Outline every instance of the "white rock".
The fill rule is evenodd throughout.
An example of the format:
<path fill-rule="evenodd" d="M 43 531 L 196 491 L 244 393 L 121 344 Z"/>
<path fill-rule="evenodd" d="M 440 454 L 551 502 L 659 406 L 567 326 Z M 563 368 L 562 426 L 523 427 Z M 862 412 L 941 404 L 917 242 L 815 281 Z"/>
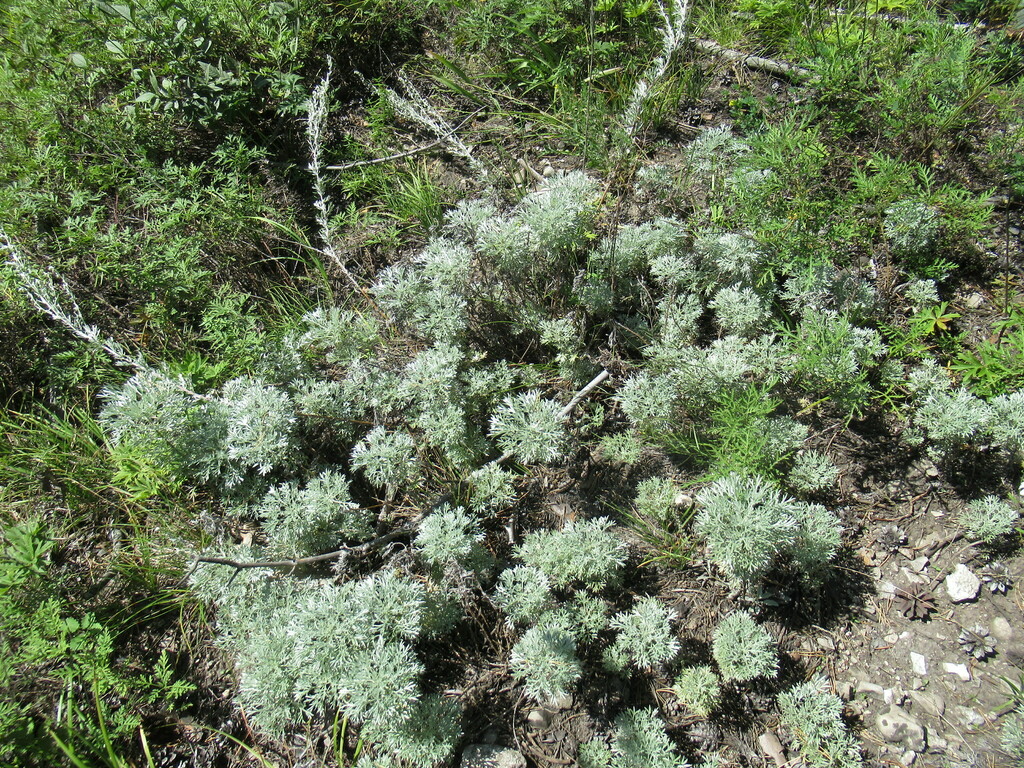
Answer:
<path fill-rule="evenodd" d="M 907 749 L 916 752 L 921 752 L 927 747 L 926 733 L 923 726 L 897 706 L 893 705 L 888 712 L 879 715 L 876 719 L 876 728 L 884 740 L 890 743 L 900 743 Z"/>
<path fill-rule="evenodd" d="M 1002 642 L 1009 642 L 1013 636 L 1013 629 L 1008 620 L 1003 617 L 999 616 L 992 620 L 990 630 L 993 637 Z"/>
<path fill-rule="evenodd" d="M 783 768 L 789 764 L 784 750 L 779 739 L 775 733 L 771 731 L 767 731 L 758 736 L 758 741 L 763 750 L 768 757 L 772 758 L 778 768 Z"/>
<path fill-rule="evenodd" d="M 958 564 L 952 573 L 947 576 L 945 580 L 946 588 L 950 598 L 955 603 L 966 602 L 976 599 L 980 588 L 981 582 L 964 564 Z"/>
<path fill-rule="evenodd" d="M 548 710 L 540 709 L 534 709 L 528 714 L 527 721 L 530 727 L 536 730 L 545 730 L 550 726 L 551 720 L 551 714 Z"/>
<path fill-rule="evenodd" d="M 910 652 L 910 658 L 914 674 L 921 676 L 926 676 L 928 673 L 927 660 L 924 655 L 914 652 Z"/>
<path fill-rule="evenodd" d="M 913 751 L 907 750 L 901 757 L 901 762 L 908 768 L 913 765 L 917 757 L 917 753 Z"/>
<path fill-rule="evenodd" d="M 526 758 L 519 752 L 513 749 L 505 747 L 484 745 L 470 745 L 463 750 L 461 768 L 527 768 Z"/>
<path fill-rule="evenodd" d="M 920 574 L 926 569 L 929 564 L 929 558 L 923 555 L 911 561 L 908 565 L 909 569 L 915 573 Z"/>
<path fill-rule="evenodd" d="M 970 671 L 966 665 L 961 663 L 956 663 L 944 662 L 943 667 L 947 673 L 955 675 L 965 682 L 971 681 L 971 675 Z"/>

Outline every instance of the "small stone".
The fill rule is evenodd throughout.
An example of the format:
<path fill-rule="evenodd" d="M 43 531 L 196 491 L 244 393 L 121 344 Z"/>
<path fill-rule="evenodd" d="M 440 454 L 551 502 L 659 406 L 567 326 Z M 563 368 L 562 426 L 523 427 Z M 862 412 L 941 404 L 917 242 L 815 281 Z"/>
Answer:
<path fill-rule="evenodd" d="M 884 740 L 890 743 L 901 744 L 911 751 L 921 752 L 927 747 L 926 733 L 923 726 L 897 706 L 893 705 L 888 712 L 879 715 L 876 719 L 876 728 Z"/>
<path fill-rule="evenodd" d="M 999 616 L 994 618 L 991 623 L 991 634 L 998 640 L 1005 643 L 1010 641 L 1013 636 L 1013 629 L 1009 622 L 1003 617 Z"/>
<path fill-rule="evenodd" d="M 836 648 L 835 642 L 831 638 L 824 636 L 819 636 L 817 639 L 817 643 L 820 648 L 827 651 L 834 651 Z"/>
<path fill-rule="evenodd" d="M 984 304 L 985 298 L 981 293 L 975 292 L 967 297 L 964 302 L 969 309 L 978 309 Z"/>
<path fill-rule="evenodd" d="M 976 599 L 981 585 L 980 579 L 976 576 L 963 564 L 958 564 L 954 571 L 946 577 L 945 582 L 947 592 L 954 603 L 967 602 Z"/>
<path fill-rule="evenodd" d="M 554 698 L 547 702 L 548 709 L 555 711 L 565 710 L 571 708 L 574 702 L 572 695 L 567 693 L 564 693 Z"/>
<path fill-rule="evenodd" d="M 961 663 L 955 663 L 945 662 L 943 665 L 944 670 L 949 674 L 959 677 L 962 681 L 967 682 L 971 680 L 971 675 L 970 671 L 966 665 Z"/>
<path fill-rule="evenodd" d="M 884 636 L 885 641 L 890 644 L 895 644 L 899 639 L 899 635 L 895 633 L 891 633 Z"/>
<path fill-rule="evenodd" d="M 913 671 L 916 675 L 924 676 L 928 675 L 927 660 L 924 655 L 914 652 L 910 652 L 910 658 Z"/>
<path fill-rule="evenodd" d="M 854 689 L 852 683 L 848 681 L 842 681 L 836 685 L 836 694 L 845 701 L 849 701 L 853 697 Z"/>
<path fill-rule="evenodd" d="M 467 745 L 462 755 L 461 768 L 527 768 L 526 758 L 519 752 L 507 747 L 483 745 Z"/>
<path fill-rule="evenodd" d="M 980 728 L 986 724 L 985 718 L 977 711 L 969 707 L 957 707 L 960 720 L 967 726 L 973 728 Z"/>
<path fill-rule="evenodd" d="M 894 691 L 890 688 L 886 688 L 883 692 L 883 700 L 885 704 L 890 705 L 894 704 Z"/>
<path fill-rule="evenodd" d="M 551 725 L 551 714 L 548 710 L 542 709 L 534 709 L 529 714 L 527 718 L 528 725 L 535 730 L 545 730 Z"/>
<path fill-rule="evenodd" d="M 786 754 L 776 734 L 771 731 L 767 731 L 758 736 L 758 742 L 765 754 L 773 760 L 778 768 L 782 768 L 788 764 Z"/>
<path fill-rule="evenodd" d="M 940 717 L 944 714 L 945 708 L 945 702 L 943 698 L 937 694 L 928 692 L 918 691 L 911 692 L 911 697 L 916 707 L 920 708 L 924 712 L 935 717 Z"/>
<path fill-rule="evenodd" d="M 900 759 L 904 766 L 908 768 L 913 765 L 917 757 L 917 753 L 911 750 L 908 750 L 902 754 Z"/>
<path fill-rule="evenodd" d="M 923 555 L 913 560 L 908 564 L 908 568 L 913 572 L 919 574 L 925 570 L 929 564 L 929 558 Z"/>
<path fill-rule="evenodd" d="M 555 175 L 555 169 L 549 164 L 545 164 L 542 171 L 542 175 L 546 178 L 549 178 Z"/>
<path fill-rule="evenodd" d="M 920 678 L 914 677 L 911 682 L 911 686 L 912 690 L 919 691 L 923 689 L 925 685 L 924 681 Z"/>
<path fill-rule="evenodd" d="M 879 685 L 866 681 L 858 681 L 856 689 L 856 693 L 870 694 L 878 696 L 884 696 L 884 689 Z"/>

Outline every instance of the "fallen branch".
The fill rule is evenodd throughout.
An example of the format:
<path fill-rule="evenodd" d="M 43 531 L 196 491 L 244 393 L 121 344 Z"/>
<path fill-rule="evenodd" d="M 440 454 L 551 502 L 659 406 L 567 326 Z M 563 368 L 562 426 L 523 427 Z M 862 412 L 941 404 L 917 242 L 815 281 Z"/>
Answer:
<path fill-rule="evenodd" d="M 444 139 L 438 139 L 428 144 L 410 150 L 384 157 L 361 161 L 353 162 L 341 165 L 332 165 L 324 166 L 322 170 L 339 171 L 344 171 L 360 167 L 376 165 L 409 157 L 424 152 L 428 151 L 444 143 Z"/>
<path fill-rule="evenodd" d="M 410 534 L 410 529 L 401 529 L 378 537 L 368 542 L 352 547 L 343 547 L 333 551 L 317 555 L 291 559 L 244 561 L 221 557 L 209 556 L 201 556 L 194 559 L 190 574 L 198 564 L 207 563 L 227 566 L 239 570 L 254 568 L 270 568 L 275 569 L 286 568 L 292 571 L 301 566 L 347 557 L 351 555 L 364 555 L 386 544 Z"/>
<path fill-rule="evenodd" d="M 726 48 L 713 41 L 704 39 L 694 39 L 694 45 L 698 50 L 716 55 L 738 63 L 748 68 L 767 72 L 790 79 L 803 80 L 813 79 L 813 74 L 808 70 L 788 63 L 747 54 L 733 49 Z"/>

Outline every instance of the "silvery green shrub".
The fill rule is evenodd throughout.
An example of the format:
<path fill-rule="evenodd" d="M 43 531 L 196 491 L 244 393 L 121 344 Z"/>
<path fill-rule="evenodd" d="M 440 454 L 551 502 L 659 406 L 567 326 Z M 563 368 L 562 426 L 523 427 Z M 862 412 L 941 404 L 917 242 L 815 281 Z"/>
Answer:
<path fill-rule="evenodd" d="M 424 768 L 445 764 L 454 752 L 462 736 L 459 706 L 439 695 L 429 695 L 413 704 L 407 717 L 394 723 L 369 722 L 360 734 L 361 738 L 373 744 L 375 752 L 385 754 L 397 760 L 399 764 Z"/>
<path fill-rule="evenodd" d="M 629 611 L 619 613 L 612 617 L 609 625 L 618 632 L 614 643 L 605 654 L 605 665 L 614 670 L 622 670 L 628 665 L 643 669 L 672 661 L 679 649 L 679 644 L 671 628 L 671 613 L 654 596 L 640 599 Z"/>
<path fill-rule="evenodd" d="M 835 557 L 841 544 L 841 525 L 836 515 L 820 504 L 796 502 L 794 513 L 798 523 L 796 537 L 788 552 L 794 564 L 804 575 L 815 581 L 821 576 L 828 565 Z"/>
<path fill-rule="evenodd" d="M 878 304 L 878 295 L 876 289 L 862 277 L 847 271 L 841 271 L 828 262 L 814 262 L 789 277 L 785 282 L 781 295 L 782 300 L 794 316 L 801 317 L 827 310 L 835 312 L 855 323 L 869 321 Z"/>
<path fill-rule="evenodd" d="M 457 341 L 463 337 L 466 327 L 473 254 L 467 247 L 449 239 L 435 237 L 411 263 L 393 265 L 380 272 L 372 289 L 378 303 L 398 321 L 425 339 L 432 341 Z"/>
<path fill-rule="evenodd" d="M 471 472 L 467 478 L 469 489 L 468 506 L 477 512 L 500 509 L 510 504 L 515 499 L 514 475 L 493 461 Z"/>
<path fill-rule="evenodd" d="M 933 449 L 940 455 L 944 455 L 957 448 L 984 439 L 996 415 L 989 404 L 961 388 L 951 391 L 939 389 L 931 392 L 918 404 L 913 416 L 914 423 L 924 431 Z"/>
<path fill-rule="evenodd" d="M 857 742 L 845 727 L 842 717 L 843 704 L 841 699 L 830 692 L 827 680 L 820 679 L 801 683 L 779 694 L 778 701 L 782 723 L 793 736 L 804 762 L 814 768 L 855 768 L 863 764 Z"/>
<path fill-rule="evenodd" d="M 774 677 L 777 673 L 779 662 L 775 641 L 765 628 L 757 624 L 748 612 L 739 611 L 723 619 L 713 633 L 712 653 L 721 674 L 725 680 L 743 682 L 762 677 Z"/>
<path fill-rule="evenodd" d="M 637 275 L 651 263 L 658 259 L 673 258 L 683 253 L 686 245 L 686 231 L 682 223 L 673 219 L 660 218 L 650 222 L 621 225 L 615 234 L 601 241 L 590 255 L 589 269 L 609 277 L 621 279 Z"/>
<path fill-rule="evenodd" d="M 534 567 L 545 574 L 554 587 L 566 587 L 577 583 L 593 591 L 600 590 L 607 584 L 618 579 L 620 570 L 625 558 L 625 545 L 611 529 L 613 524 L 608 518 L 596 518 L 582 521 L 569 520 L 562 530 L 538 530 L 527 533 L 518 551 L 519 558 L 527 565 Z"/>
<path fill-rule="evenodd" d="M 666 295 L 657 305 L 657 347 L 679 347 L 692 344 L 696 340 L 699 330 L 699 320 L 704 311 L 704 307 L 696 295 L 689 293 Z"/>
<path fill-rule="evenodd" d="M 672 692 L 685 707 L 700 717 L 707 718 L 718 705 L 721 697 L 721 680 L 717 673 L 709 666 L 704 665 L 689 667 L 684 667 L 678 673 L 671 688 Z"/>
<path fill-rule="evenodd" d="M 545 573 L 536 567 L 528 566 L 516 566 L 501 571 L 493 597 L 495 604 L 504 611 L 510 624 L 524 624 L 534 622 L 543 614 L 554 606 L 554 599 L 551 593 L 550 582 Z"/>
<path fill-rule="evenodd" d="M 261 475 L 266 475 L 275 470 L 295 468 L 299 458 L 295 429 L 297 418 L 292 400 L 286 392 L 257 379 L 245 377 L 228 381 L 222 389 L 221 402 L 227 426 L 226 449 L 226 465 L 233 476 L 226 481 L 229 486 L 241 481 L 246 473 L 254 470 Z"/>
<path fill-rule="evenodd" d="M 582 172 L 575 171 L 554 176 L 545 181 L 538 190 L 525 196 L 515 211 L 517 220 L 526 230 L 529 236 L 529 247 L 532 255 L 551 266 L 559 253 L 582 245 L 585 232 L 597 209 L 596 204 L 599 184 Z"/>
<path fill-rule="evenodd" d="M 707 539 L 711 559 L 724 571 L 736 587 L 750 588 L 764 577 L 780 556 L 787 555 L 804 574 L 811 578 L 820 577 L 822 569 L 834 556 L 840 544 L 841 528 L 836 516 L 820 505 L 797 501 L 782 494 L 772 483 L 758 476 L 745 476 L 734 473 L 715 482 L 696 497 L 702 508 L 696 517 L 695 530 Z"/>
<path fill-rule="evenodd" d="M 298 339 L 298 347 L 310 355 L 334 364 L 347 364 L 359 359 L 371 351 L 380 341 L 380 324 L 372 314 L 355 312 L 334 307 L 328 308 L 319 307 L 303 316 L 302 324 L 305 329 Z"/>
<path fill-rule="evenodd" d="M 542 624 L 528 629 L 512 649 L 509 664 L 514 676 L 523 680 L 526 692 L 540 703 L 550 702 L 569 694 L 582 675 L 582 667 L 576 655 L 576 642 L 571 633 L 557 626 Z"/>
<path fill-rule="evenodd" d="M 727 335 L 746 336 L 753 336 L 765 329 L 771 319 L 769 307 L 762 296 L 749 286 L 732 285 L 721 288 L 715 294 L 709 305 L 714 311 L 719 325 Z"/>
<path fill-rule="evenodd" d="M 792 466 L 787 476 L 787 482 L 792 489 L 805 493 L 816 493 L 832 487 L 838 478 L 839 470 L 830 457 L 821 451 L 810 449 L 799 451 L 795 454 Z"/>
<path fill-rule="evenodd" d="M 919 280 L 914 280 L 907 284 L 903 292 L 904 297 L 909 304 L 916 309 L 920 309 L 939 304 L 939 295 L 935 281 L 930 279 L 923 279 Z"/>
<path fill-rule="evenodd" d="M 99 419 L 114 445 L 143 451 L 155 463 L 170 470 L 183 479 L 211 480 L 218 474 L 224 451 L 226 424 L 217 402 L 203 401 L 185 392 L 185 381 L 151 369 L 146 369 L 136 373 L 119 386 L 105 388 L 100 395 L 104 403 Z"/>
<path fill-rule="evenodd" d="M 559 376 L 568 381 L 576 383 L 583 383 L 593 376 L 596 371 L 596 366 L 586 356 L 583 343 L 584 331 L 582 318 L 574 314 L 563 317 L 538 322 L 541 343 L 556 350 L 554 361 L 558 368 Z"/>
<path fill-rule="evenodd" d="M 349 483 L 343 473 L 337 470 L 326 470 L 303 485 L 294 481 L 271 487 L 257 507 L 270 543 L 269 550 L 291 557 L 300 557 L 312 552 L 330 551 L 342 540 L 360 541 L 372 537 L 375 514 L 354 504 L 349 494 Z"/>
<path fill-rule="evenodd" d="M 733 474 L 714 483 L 696 497 L 701 508 L 696 517 L 695 531 L 707 540 L 711 558 L 736 583 L 749 584 L 759 581 L 766 575 L 778 556 L 789 548 L 796 540 L 798 525 L 793 500 L 787 498 L 768 481 L 759 477 L 749 477 Z"/>
<path fill-rule="evenodd" d="M 1017 767 L 1024 765 L 1024 712 L 1018 709 L 1008 714 L 1002 725 L 1000 733 L 1000 747 L 1015 761 L 1013 765 Z"/>
<path fill-rule="evenodd" d="M 613 756 L 610 746 L 602 740 L 594 739 L 592 741 L 581 743 L 578 750 L 577 761 L 579 768 L 610 768 Z"/>
<path fill-rule="evenodd" d="M 706 234 L 695 241 L 695 249 L 701 257 L 715 266 L 715 271 L 721 282 L 750 286 L 756 285 L 759 280 L 766 257 L 764 252 L 752 238 L 738 233 Z"/>
<path fill-rule="evenodd" d="M 657 374 L 643 370 L 628 377 L 620 387 L 616 396 L 624 413 L 637 428 L 644 432 L 656 434 L 666 432 L 674 426 L 677 395 L 672 378 L 666 374 Z"/>
<path fill-rule="evenodd" d="M 665 731 L 664 724 L 654 709 L 629 709 L 616 718 L 613 736 L 611 768 L 689 768 L 689 764 L 677 751 Z"/>
<path fill-rule="evenodd" d="M 375 486 L 387 489 L 388 493 L 394 493 L 401 486 L 412 481 L 418 476 L 419 470 L 415 450 L 415 442 L 412 436 L 403 431 L 389 432 L 381 425 L 373 429 L 359 442 L 352 448 L 352 469 L 361 469 L 368 480 Z"/>
<path fill-rule="evenodd" d="M 538 391 L 535 390 L 506 397 L 490 417 L 490 434 L 495 437 L 503 450 L 510 453 L 519 460 L 526 463 L 555 461 L 563 456 L 567 439 L 564 424 L 560 416 L 561 406 L 555 401 L 543 398 Z"/>
<path fill-rule="evenodd" d="M 676 499 L 679 494 L 679 487 L 673 482 L 665 478 L 655 477 L 640 482 L 637 487 L 634 504 L 639 515 L 665 526 L 673 525 L 677 509 Z"/>
<path fill-rule="evenodd" d="M 853 326 L 848 319 L 831 310 L 822 310 L 803 317 L 788 339 L 788 349 L 793 358 L 792 370 L 795 380 L 801 388 L 817 397 L 829 397 L 848 410 L 860 407 L 869 393 L 867 373 L 887 350 L 876 330 Z"/>
<path fill-rule="evenodd" d="M 935 248 L 941 229 L 941 217 L 935 209 L 919 200 L 904 200 L 896 202 L 885 211 L 884 232 L 894 251 L 903 255 L 917 255 Z"/>
<path fill-rule="evenodd" d="M 1024 453 L 1024 389 L 993 397 L 989 402 L 994 415 L 990 428 L 990 432 L 994 442 L 1019 460 Z"/>
<path fill-rule="evenodd" d="M 470 571 L 483 572 L 490 567 L 492 559 L 483 546 L 484 534 L 480 529 L 478 520 L 461 507 L 451 508 L 445 505 L 426 515 L 420 523 L 414 542 L 414 549 L 430 566 L 439 571 L 449 564 L 455 564 Z"/>
<path fill-rule="evenodd" d="M 751 380 L 762 381 L 773 378 L 779 379 L 785 359 L 779 352 L 773 336 L 766 336 L 748 339 L 735 336 L 726 336 L 713 342 L 708 348 L 651 346 L 646 351 L 655 365 L 664 366 L 679 398 L 689 403 L 699 405 L 729 389 L 747 385 Z"/>
<path fill-rule="evenodd" d="M 957 516 L 957 520 L 972 539 L 979 540 L 988 543 L 992 543 L 1000 537 L 1010 533 L 1014 530 L 1019 518 L 1017 511 L 1003 500 L 993 495 L 989 495 L 982 498 L 969 502 Z"/>
<path fill-rule="evenodd" d="M 418 680 L 423 668 L 412 647 L 428 620 L 424 586 L 388 570 L 360 580 L 338 584 L 328 580 L 303 580 L 252 570 L 233 580 L 222 566 L 202 564 L 193 576 L 193 583 L 200 595 L 219 603 L 220 641 L 237 653 L 240 676 L 238 700 L 257 727 L 280 736 L 290 725 L 339 710 L 357 723 L 370 723 L 380 727 L 396 726 L 410 717 L 420 696 Z"/>

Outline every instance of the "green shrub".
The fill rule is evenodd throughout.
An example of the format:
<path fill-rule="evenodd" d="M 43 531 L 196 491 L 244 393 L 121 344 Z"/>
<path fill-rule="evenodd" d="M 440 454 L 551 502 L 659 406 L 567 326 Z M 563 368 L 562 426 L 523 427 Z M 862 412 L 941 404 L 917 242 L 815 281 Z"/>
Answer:
<path fill-rule="evenodd" d="M 1007 503 L 995 496 L 987 496 L 981 499 L 970 501 L 957 517 L 958 522 L 964 527 L 971 538 L 990 544 L 999 538 L 1013 532 L 1019 520 L 1018 512 Z"/>
<path fill-rule="evenodd" d="M 566 439 L 565 428 L 560 417 L 561 406 L 557 402 L 542 398 L 537 390 L 507 397 L 492 415 L 490 426 L 491 435 L 496 437 L 502 449 L 526 463 L 555 461 L 564 455 Z"/>
<path fill-rule="evenodd" d="M 613 738 L 611 768 L 688 768 L 688 763 L 676 751 L 671 741 L 665 732 L 664 725 L 654 709 L 630 709 L 621 714 L 616 720 Z"/>
<path fill-rule="evenodd" d="M 616 614 L 610 621 L 610 626 L 618 632 L 614 643 L 605 653 L 605 663 L 609 668 L 620 670 L 630 663 L 641 670 L 671 661 L 679 650 L 679 644 L 671 629 L 671 612 L 662 605 L 660 601 L 652 597 L 646 597 L 639 600 L 630 611 Z"/>
<path fill-rule="evenodd" d="M 700 717 L 707 718 L 713 712 L 720 702 L 721 688 L 721 681 L 717 673 L 709 666 L 685 667 L 679 671 L 671 688 L 672 692 L 685 707 Z"/>
<path fill-rule="evenodd" d="M 722 677 L 728 681 L 744 682 L 761 677 L 774 677 L 777 673 L 779 662 L 775 641 L 767 630 L 757 624 L 748 612 L 736 612 L 725 618 L 718 626 L 713 635 L 712 652 Z"/>
<path fill-rule="evenodd" d="M 802 758 L 808 765 L 817 768 L 851 768 L 862 765 L 859 746 L 853 736 L 847 731 L 842 718 L 843 704 L 840 698 L 830 693 L 827 680 L 816 680 L 799 684 L 781 693 L 778 698 L 782 724 L 793 734 Z"/>
<path fill-rule="evenodd" d="M 582 675 L 582 668 L 576 654 L 576 641 L 570 633 L 558 627 L 543 624 L 528 629 L 514 647 L 509 662 L 510 668 L 515 676 L 524 680 L 526 692 L 540 703 L 548 703 L 568 694 Z"/>
<path fill-rule="evenodd" d="M 578 583 L 590 590 L 597 591 L 618 579 L 620 569 L 625 559 L 625 545 L 612 530 L 612 523 L 607 517 L 581 521 L 569 521 L 561 531 L 544 530 L 532 531 L 526 535 L 518 553 L 524 563 L 537 569 L 546 575 L 554 587 L 565 587 Z"/>

